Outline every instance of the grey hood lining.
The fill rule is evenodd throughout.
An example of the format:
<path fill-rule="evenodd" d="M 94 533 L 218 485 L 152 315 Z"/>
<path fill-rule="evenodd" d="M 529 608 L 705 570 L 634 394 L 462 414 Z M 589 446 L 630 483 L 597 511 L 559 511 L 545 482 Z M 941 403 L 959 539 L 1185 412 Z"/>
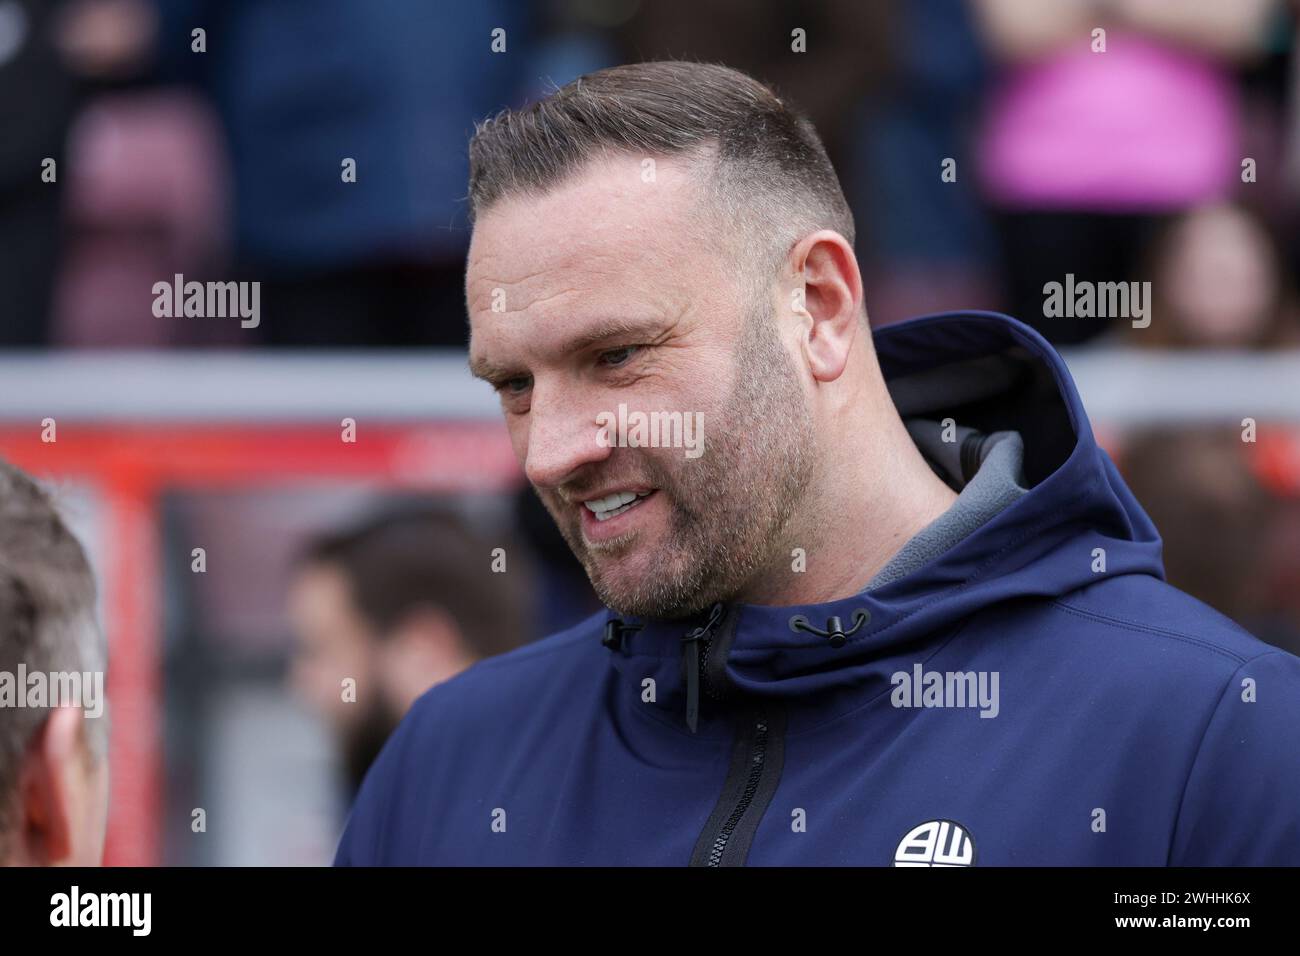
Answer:
<path fill-rule="evenodd" d="M 870 591 L 902 578 L 935 559 L 1028 492 L 1023 472 L 1024 448 L 1022 436 L 1016 431 L 999 431 L 985 436 L 974 429 L 949 425 L 953 439 L 947 442 L 943 423 L 927 419 L 911 418 L 904 422 L 917 447 L 938 475 L 959 493 L 956 501 L 941 515 L 906 542 L 900 550 L 873 578 L 863 590 Z"/>

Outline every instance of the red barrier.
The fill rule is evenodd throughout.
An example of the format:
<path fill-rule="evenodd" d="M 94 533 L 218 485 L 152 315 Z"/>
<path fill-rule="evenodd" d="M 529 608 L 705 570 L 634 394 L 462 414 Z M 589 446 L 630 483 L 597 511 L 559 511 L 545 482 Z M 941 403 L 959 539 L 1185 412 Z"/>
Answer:
<path fill-rule="evenodd" d="M 40 478 L 91 482 L 104 496 L 108 528 L 101 586 L 110 657 L 108 688 L 111 711 L 112 792 L 105 865 L 144 866 L 160 864 L 163 798 L 161 653 L 162 613 L 158 496 L 163 490 L 292 484 L 314 479 L 363 480 L 387 487 L 446 493 L 512 491 L 523 480 L 503 425 L 498 422 L 445 422 L 418 426 L 358 425 L 355 442 L 344 442 L 341 428 L 312 425 L 213 425 L 179 426 L 81 425 L 74 421 L 59 421 L 56 442 L 43 442 L 40 426 L 0 428 L 0 455 Z"/>

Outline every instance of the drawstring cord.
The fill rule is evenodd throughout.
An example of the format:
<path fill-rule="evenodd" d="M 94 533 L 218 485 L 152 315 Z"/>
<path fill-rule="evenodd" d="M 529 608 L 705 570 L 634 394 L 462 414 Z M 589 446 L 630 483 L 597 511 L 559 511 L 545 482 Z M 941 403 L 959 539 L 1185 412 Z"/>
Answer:
<path fill-rule="evenodd" d="M 822 630 L 810 624 L 807 618 L 801 615 L 792 616 L 789 621 L 789 625 L 792 631 L 796 632 L 805 631 L 828 639 L 830 644 L 834 648 L 841 648 L 847 643 L 847 638 L 851 636 L 870 620 L 870 613 L 864 609 L 857 609 L 854 613 L 854 624 L 848 631 L 844 630 L 840 617 L 836 616 L 829 617 L 826 630 Z"/>
<path fill-rule="evenodd" d="M 723 616 L 725 605 L 716 602 L 710 609 L 709 619 L 702 625 L 691 629 L 681 640 L 683 651 L 682 659 L 686 686 L 686 721 L 692 733 L 697 732 L 700 704 L 701 664 L 701 643 L 710 639 L 712 632 Z M 852 626 L 846 631 L 839 616 L 829 616 L 826 631 L 810 624 L 804 615 L 794 615 L 789 620 L 789 627 L 796 633 L 804 631 L 827 639 L 833 648 L 842 648 L 849 638 L 870 621 L 870 613 L 864 609 L 857 609 L 854 613 Z M 630 625 L 617 618 L 612 618 L 606 622 L 602 645 L 612 650 L 621 650 L 624 636 L 641 630 L 645 625 Z"/>

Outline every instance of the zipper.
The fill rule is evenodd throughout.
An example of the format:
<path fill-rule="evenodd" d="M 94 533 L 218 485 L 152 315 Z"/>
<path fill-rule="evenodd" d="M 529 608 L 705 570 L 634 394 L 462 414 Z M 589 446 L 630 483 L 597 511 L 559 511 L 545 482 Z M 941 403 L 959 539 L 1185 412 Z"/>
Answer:
<path fill-rule="evenodd" d="M 693 851 L 690 865 L 713 867 L 744 864 L 759 823 L 773 797 L 783 769 L 785 710 L 778 704 L 760 701 L 740 712 L 731 761 L 721 793 Z M 708 683 L 710 660 L 715 644 L 722 644 L 719 665 L 723 665 L 730 646 L 727 631 L 719 628 L 726 617 L 725 605 L 715 602 L 703 624 L 688 631 L 682 639 L 686 689 L 686 719 L 692 734 L 697 730 L 701 693 L 707 693 L 711 698 L 724 699 L 726 678 L 717 672 L 711 687 Z"/>
<path fill-rule="evenodd" d="M 708 867 L 718 867 L 737 826 L 752 803 L 764 770 L 768 739 L 768 726 L 765 714 L 760 710 L 755 720 L 753 741 L 751 745 L 749 768 L 744 790 L 731 813 L 713 840 L 707 863 Z"/>
<path fill-rule="evenodd" d="M 697 731 L 702 680 L 708 664 L 714 631 L 724 615 L 725 608 L 722 603 L 715 603 L 710 610 L 708 619 L 702 626 L 691 629 L 682 639 L 686 689 L 686 721 L 692 733 Z"/>
<path fill-rule="evenodd" d="M 692 866 L 715 867 L 744 864 L 759 824 L 775 793 L 783 769 L 785 714 L 784 708 L 761 704 L 749 710 L 734 749 L 730 769 L 717 803 L 696 844 L 691 861 Z"/>

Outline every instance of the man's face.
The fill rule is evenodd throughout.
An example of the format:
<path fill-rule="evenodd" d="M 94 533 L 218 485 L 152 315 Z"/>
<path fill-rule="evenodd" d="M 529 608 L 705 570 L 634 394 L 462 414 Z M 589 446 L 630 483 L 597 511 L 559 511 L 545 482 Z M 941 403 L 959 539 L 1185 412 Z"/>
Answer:
<path fill-rule="evenodd" d="M 778 562 L 788 562 L 791 515 L 812 474 L 814 438 L 801 375 L 776 323 L 775 275 L 756 302 L 743 268 L 695 211 L 700 199 L 694 172 L 682 161 L 659 159 L 650 182 L 638 157 L 620 157 L 594 164 L 545 195 L 504 198 L 479 217 L 469 254 L 467 288 L 471 325 L 471 366 L 499 390 L 512 444 L 530 480 L 605 603 L 621 613 L 660 617 L 688 615 L 716 600 L 731 598 Z M 609 425 L 622 405 L 629 425 L 641 414 L 675 413 L 703 426 L 703 454 L 681 447 L 631 447 L 635 434 Z M 619 511 L 615 495 L 635 496 Z"/>
<path fill-rule="evenodd" d="M 357 719 L 358 707 L 342 698 L 342 679 L 350 677 L 357 681 L 357 688 L 369 691 L 373 684 L 370 665 L 374 640 L 370 629 L 353 604 L 347 578 L 343 571 L 330 565 L 317 564 L 304 566 L 290 586 L 288 607 L 297 643 L 292 664 L 292 678 L 295 689 L 304 702 L 332 724 L 337 731 L 345 733 Z"/>
<path fill-rule="evenodd" d="M 350 781 L 356 787 L 400 717 L 400 713 L 394 713 L 380 677 L 383 646 L 354 604 L 348 578 L 341 569 L 327 564 L 311 564 L 301 570 L 290 587 L 288 607 L 297 643 L 292 665 L 292 681 L 297 694 L 304 703 L 328 721 L 339 744 Z M 355 680 L 356 695 L 344 700 L 342 682 L 346 677 Z"/>

